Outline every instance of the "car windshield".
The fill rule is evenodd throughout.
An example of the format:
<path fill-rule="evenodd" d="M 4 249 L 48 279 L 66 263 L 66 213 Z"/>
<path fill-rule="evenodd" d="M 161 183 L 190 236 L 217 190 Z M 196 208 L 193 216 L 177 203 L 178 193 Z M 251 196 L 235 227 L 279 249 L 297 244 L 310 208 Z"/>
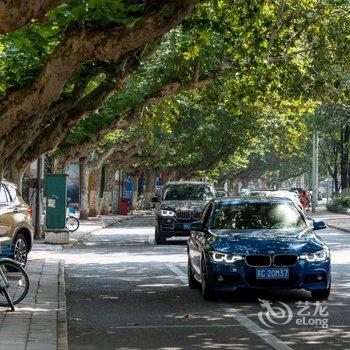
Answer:
<path fill-rule="evenodd" d="M 165 187 L 163 193 L 163 200 L 191 200 L 208 201 L 214 198 L 214 194 L 210 187 L 206 185 L 186 184 L 181 184 L 177 185 L 170 185 Z"/>
<path fill-rule="evenodd" d="M 223 204 L 216 207 L 213 215 L 212 228 L 215 229 L 234 229 L 238 230 L 247 229 L 275 229 L 298 228 L 307 228 L 306 223 L 294 205 L 286 203 L 241 203 L 239 204 Z"/>

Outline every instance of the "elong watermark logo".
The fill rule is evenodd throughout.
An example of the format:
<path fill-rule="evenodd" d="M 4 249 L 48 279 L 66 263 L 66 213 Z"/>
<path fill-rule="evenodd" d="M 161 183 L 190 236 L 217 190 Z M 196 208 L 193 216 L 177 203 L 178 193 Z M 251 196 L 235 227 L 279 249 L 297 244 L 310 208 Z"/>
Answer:
<path fill-rule="evenodd" d="M 258 315 L 260 322 L 265 326 L 269 328 L 280 325 L 284 325 L 293 323 L 297 326 L 313 326 L 323 328 L 323 329 L 328 328 L 329 324 L 328 320 L 329 312 L 328 313 L 326 302 L 315 301 L 315 303 L 299 301 L 295 303 L 295 307 L 298 309 L 295 313 L 288 304 L 280 301 L 273 303 L 267 300 L 259 299 L 260 304 L 264 310 L 259 312 Z"/>

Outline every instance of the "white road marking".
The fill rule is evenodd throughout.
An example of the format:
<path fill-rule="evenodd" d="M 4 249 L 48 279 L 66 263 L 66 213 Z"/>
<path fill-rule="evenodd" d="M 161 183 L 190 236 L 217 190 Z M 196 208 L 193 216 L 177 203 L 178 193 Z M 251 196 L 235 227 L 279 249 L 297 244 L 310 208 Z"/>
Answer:
<path fill-rule="evenodd" d="M 244 315 L 234 308 L 230 306 L 227 310 L 226 308 L 222 311 L 228 312 L 227 316 L 233 318 L 243 326 L 256 335 L 261 338 L 264 342 L 268 344 L 272 347 L 277 350 L 294 350 L 282 341 L 266 330 L 261 327 L 257 324 Z M 181 270 L 173 264 L 166 264 L 167 267 L 176 274 L 179 279 L 185 284 L 187 284 L 187 275 Z"/>
<path fill-rule="evenodd" d="M 127 326 L 123 326 L 109 327 L 109 329 L 151 329 L 166 328 L 164 329 L 173 328 L 207 328 L 209 324 L 205 324 L 201 325 L 157 325 L 131 326 L 133 325 Z M 233 325 L 221 324 L 210 324 L 210 328 L 224 328 L 241 327 L 241 326 L 237 324 Z"/>
<path fill-rule="evenodd" d="M 174 272 L 181 281 L 182 282 L 185 284 L 189 284 L 188 283 L 187 275 L 181 270 L 173 264 L 166 264 L 167 267 L 173 272 Z"/>

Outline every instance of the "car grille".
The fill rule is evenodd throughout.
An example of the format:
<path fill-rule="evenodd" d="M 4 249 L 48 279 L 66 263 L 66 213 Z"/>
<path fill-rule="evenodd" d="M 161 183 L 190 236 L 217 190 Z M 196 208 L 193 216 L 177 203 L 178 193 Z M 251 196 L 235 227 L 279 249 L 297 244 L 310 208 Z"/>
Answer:
<path fill-rule="evenodd" d="M 177 211 L 176 214 L 177 219 L 182 220 L 188 220 L 192 218 L 192 211 Z"/>
<path fill-rule="evenodd" d="M 269 255 L 247 255 L 245 259 L 247 264 L 250 266 L 257 267 L 270 266 L 271 264 L 271 260 Z"/>
<path fill-rule="evenodd" d="M 296 255 L 282 254 L 284 255 L 278 255 L 274 256 L 273 261 L 274 265 L 277 266 L 290 266 L 294 265 L 297 261 L 298 260 L 298 256 Z"/>

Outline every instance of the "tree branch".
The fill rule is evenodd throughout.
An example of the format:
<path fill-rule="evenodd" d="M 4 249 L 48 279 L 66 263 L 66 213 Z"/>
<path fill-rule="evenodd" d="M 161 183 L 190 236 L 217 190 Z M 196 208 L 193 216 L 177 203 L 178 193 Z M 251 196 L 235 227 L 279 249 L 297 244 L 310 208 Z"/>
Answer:
<path fill-rule="evenodd" d="M 50 11 L 50 10 L 64 2 L 64 0 L 0 0 L 0 34 L 6 34 L 13 31 L 24 27 L 33 19 L 41 21 L 45 19 L 46 13 Z"/>
<path fill-rule="evenodd" d="M 107 29 L 84 28 L 79 31 L 73 29 L 67 33 L 66 38 L 56 49 L 44 66 L 37 81 L 30 86 L 8 93 L 0 103 L 0 138 L 21 123 L 29 118 L 34 118 L 56 99 L 71 76 L 86 60 L 99 60 L 104 61 L 117 60 L 124 55 L 142 47 L 149 42 L 153 41 L 180 23 L 192 10 L 197 0 L 162 0 L 155 10 L 146 14 L 133 25 Z"/>

